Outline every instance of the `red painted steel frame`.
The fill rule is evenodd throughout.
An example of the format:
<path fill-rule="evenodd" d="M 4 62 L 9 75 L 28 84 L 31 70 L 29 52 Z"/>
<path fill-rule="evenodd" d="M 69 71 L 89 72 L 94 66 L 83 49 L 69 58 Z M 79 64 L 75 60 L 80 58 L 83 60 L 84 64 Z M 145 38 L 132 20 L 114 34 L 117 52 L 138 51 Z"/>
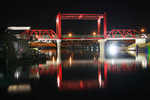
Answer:
<path fill-rule="evenodd" d="M 106 17 L 106 13 L 102 14 L 75 14 L 63 13 L 59 13 L 56 18 L 56 32 L 58 35 L 59 39 L 61 39 L 61 20 L 97 20 L 98 28 L 97 26 L 98 30 L 97 28 L 98 32 L 97 30 L 98 34 L 99 36 L 100 34 L 100 22 L 102 21 L 100 21 L 103 17 L 104 21 L 104 38 L 106 38 L 107 32 L 107 26 Z"/>
<path fill-rule="evenodd" d="M 121 38 L 126 38 L 127 34 L 131 34 L 129 35 L 133 37 L 131 38 L 135 38 L 135 34 L 137 33 L 141 35 L 141 33 L 133 29 L 113 29 L 112 31 L 111 29 L 111 33 L 110 31 L 106 38 L 107 38 L 110 34 L 112 38 L 115 38 L 116 34 L 119 34 L 123 37 Z"/>
<path fill-rule="evenodd" d="M 47 34 L 52 40 L 53 36 L 57 36 L 55 37 L 58 38 L 58 35 L 52 30 L 42 30 L 36 29 L 34 30 L 27 30 L 23 32 L 20 36 L 22 36 L 26 34 L 27 35 L 27 39 L 28 37 L 29 39 L 32 34 L 37 34 L 35 35 L 39 37 L 37 38 L 42 38 L 44 34 Z"/>

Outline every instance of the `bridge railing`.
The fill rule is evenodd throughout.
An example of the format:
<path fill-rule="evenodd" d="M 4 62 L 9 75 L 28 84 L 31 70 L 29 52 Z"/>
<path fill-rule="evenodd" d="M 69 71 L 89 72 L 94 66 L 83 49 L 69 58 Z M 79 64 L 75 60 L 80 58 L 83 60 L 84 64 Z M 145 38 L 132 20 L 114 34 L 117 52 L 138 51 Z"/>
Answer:
<path fill-rule="evenodd" d="M 112 35 L 107 36 L 107 38 L 122 38 L 122 35 L 118 34 L 116 35 L 115 36 L 115 37 Z M 141 35 L 140 34 L 136 34 L 135 37 L 136 38 L 141 38 Z M 133 36 L 128 34 L 127 36 L 126 34 L 126 38 L 131 38 L 129 37 L 133 38 Z"/>
<path fill-rule="evenodd" d="M 65 35 L 60 36 L 63 38 L 100 38 L 101 37 L 102 39 L 103 35 L 93 35 L 95 36 L 91 35 L 73 35 L 71 36 Z"/>

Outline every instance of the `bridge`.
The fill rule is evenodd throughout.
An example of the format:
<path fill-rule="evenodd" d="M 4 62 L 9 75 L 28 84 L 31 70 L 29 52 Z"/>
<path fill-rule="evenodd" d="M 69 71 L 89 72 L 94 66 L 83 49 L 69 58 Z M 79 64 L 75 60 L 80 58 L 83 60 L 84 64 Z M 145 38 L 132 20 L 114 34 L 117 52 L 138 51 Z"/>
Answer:
<path fill-rule="evenodd" d="M 56 32 L 50 29 L 48 30 L 38 30 L 40 29 L 27 30 L 20 35 L 21 38 L 26 39 L 36 40 L 41 41 L 45 41 L 56 40 L 57 42 L 57 48 L 61 48 L 60 47 L 61 40 L 98 40 L 98 41 L 100 45 L 100 51 L 103 52 L 105 48 L 105 42 L 108 40 L 136 40 L 136 43 L 134 44 L 145 43 L 146 41 L 145 39 L 141 37 L 142 35 L 141 33 L 134 29 L 114 29 L 109 32 L 107 32 L 107 24 L 106 13 L 102 14 L 77 14 L 63 13 L 59 13 L 56 17 Z M 61 30 L 62 29 L 61 24 L 61 20 L 97 20 L 97 35 L 76 35 L 72 36 L 62 35 Z M 101 21 L 103 20 L 103 33 L 101 33 L 101 29 L 100 31 L 102 25 Z M 135 45 L 133 46 L 135 46 L 134 48 L 137 46 Z M 131 48 L 133 48 L 132 46 Z"/>
<path fill-rule="evenodd" d="M 104 35 L 73 35 L 75 36 L 62 35 L 60 36 L 52 30 L 43 30 L 37 29 L 33 29 L 31 30 L 27 30 L 20 34 L 20 37 L 24 39 L 30 39 L 31 37 L 35 40 L 59 40 L 57 39 L 66 40 L 97 40 L 101 39 L 114 40 L 123 40 L 121 39 L 128 40 L 137 39 L 141 39 L 142 37 L 141 38 L 142 34 L 141 33 L 134 29 L 114 29 L 109 32 L 105 37 L 104 39 Z M 62 38 L 59 38 L 60 37 Z"/>
<path fill-rule="evenodd" d="M 23 38 L 28 38 L 28 39 L 32 36 L 37 36 L 35 37 L 39 39 L 52 40 L 60 39 L 63 40 L 82 40 L 101 39 L 132 39 L 141 38 L 141 33 L 133 29 L 115 29 L 111 30 L 108 34 L 107 29 L 107 24 L 106 13 L 102 14 L 81 14 L 65 13 L 59 13 L 56 17 L 56 32 L 50 29 L 48 30 L 43 30 L 37 29 L 31 30 L 27 30 L 20 35 Z M 62 29 L 61 24 L 61 20 L 97 20 L 97 35 L 93 35 L 95 36 L 88 34 L 90 35 L 82 35 L 70 36 L 70 37 L 66 35 L 62 35 L 61 30 Z M 101 34 L 101 22 L 103 18 L 103 34 Z"/>

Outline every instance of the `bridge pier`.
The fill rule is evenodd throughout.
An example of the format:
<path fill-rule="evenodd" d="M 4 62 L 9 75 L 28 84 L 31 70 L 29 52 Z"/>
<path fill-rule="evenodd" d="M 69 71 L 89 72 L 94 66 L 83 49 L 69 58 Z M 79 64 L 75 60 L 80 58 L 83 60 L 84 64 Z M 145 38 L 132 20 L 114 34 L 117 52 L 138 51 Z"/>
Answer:
<path fill-rule="evenodd" d="M 98 40 L 99 44 L 100 54 L 99 61 L 104 62 L 105 60 L 105 45 L 106 39 L 100 39 L 102 40 Z"/>
<path fill-rule="evenodd" d="M 139 46 L 146 43 L 146 39 L 137 39 L 135 40 L 136 46 L 135 47 L 136 51 L 136 55 L 138 55 Z"/>
<path fill-rule="evenodd" d="M 108 40 L 104 39 L 100 39 L 99 41 L 98 39 L 100 50 L 100 52 L 104 52 L 105 50 L 105 42 Z"/>
<path fill-rule="evenodd" d="M 140 39 L 135 39 L 135 43 L 132 44 L 128 46 L 127 50 L 136 50 L 137 55 L 138 54 L 138 50 L 142 48 L 143 47 L 145 47 L 144 43 L 145 44 L 146 43 L 146 39 L 144 38 L 138 38 Z"/>
<path fill-rule="evenodd" d="M 58 39 L 57 42 L 57 63 L 58 65 L 61 61 L 61 39 Z"/>
<path fill-rule="evenodd" d="M 144 53 L 139 53 L 136 57 L 136 66 L 139 66 L 137 65 L 142 64 L 142 68 L 147 68 L 147 63 L 148 63 L 146 58 L 146 54 Z"/>
<path fill-rule="evenodd" d="M 143 39 L 136 39 L 135 41 L 136 45 L 141 44 L 142 44 L 146 43 L 146 39 L 145 38 Z"/>

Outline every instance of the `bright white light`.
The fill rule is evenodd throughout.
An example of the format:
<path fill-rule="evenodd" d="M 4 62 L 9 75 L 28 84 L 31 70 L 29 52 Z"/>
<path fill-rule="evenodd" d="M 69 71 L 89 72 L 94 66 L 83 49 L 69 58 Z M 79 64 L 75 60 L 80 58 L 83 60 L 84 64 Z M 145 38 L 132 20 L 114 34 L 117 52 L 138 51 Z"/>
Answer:
<path fill-rule="evenodd" d="M 113 45 L 111 45 L 109 49 L 110 53 L 114 55 L 115 54 L 118 52 L 117 48 L 118 50 L 117 46 Z"/>
<path fill-rule="evenodd" d="M 58 17 L 56 20 L 57 24 L 59 21 Z"/>
<path fill-rule="evenodd" d="M 142 37 L 143 38 L 147 38 L 146 34 L 142 34 L 141 38 Z"/>
<path fill-rule="evenodd" d="M 30 30 L 31 27 L 27 26 L 28 27 L 23 27 L 17 26 L 19 27 L 15 26 L 11 26 L 6 29 L 11 30 Z"/>
<path fill-rule="evenodd" d="M 135 50 L 137 48 L 133 47 L 130 47 L 129 50 Z"/>
<path fill-rule="evenodd" d="M 99 87 L 101 87 L 101 74 L 99 74 L 99 80 L 98 78 L 99 82 Z"/>
<path fill-rule="evenodd" d="M 112 61 L 112 65 L 114 65 L 114 59 L 112 59 L 111 63 Z"/>
<path fill-rule="evenodd" d="M 142 68 L 147 68 L 147 60 L 145 59 L 143 60 L 142 61 Z"/>
<path fill-rule="evenodd" d="M 60 87 L 60 79 L 58 75 L 57 80 L 57 86 Z"/>
<path fill-rule="evenodd" d="M 49 56 L 51 57 L 53 53 L 51 52 L 53 51 L 49 51 Z"/>
<path fill-rule="evenodd" d="M 14 74 L 14 77 L 18 79 L 21 73 L 22 68 L 20 67 L 17 69 L 16 70 Z"/>

